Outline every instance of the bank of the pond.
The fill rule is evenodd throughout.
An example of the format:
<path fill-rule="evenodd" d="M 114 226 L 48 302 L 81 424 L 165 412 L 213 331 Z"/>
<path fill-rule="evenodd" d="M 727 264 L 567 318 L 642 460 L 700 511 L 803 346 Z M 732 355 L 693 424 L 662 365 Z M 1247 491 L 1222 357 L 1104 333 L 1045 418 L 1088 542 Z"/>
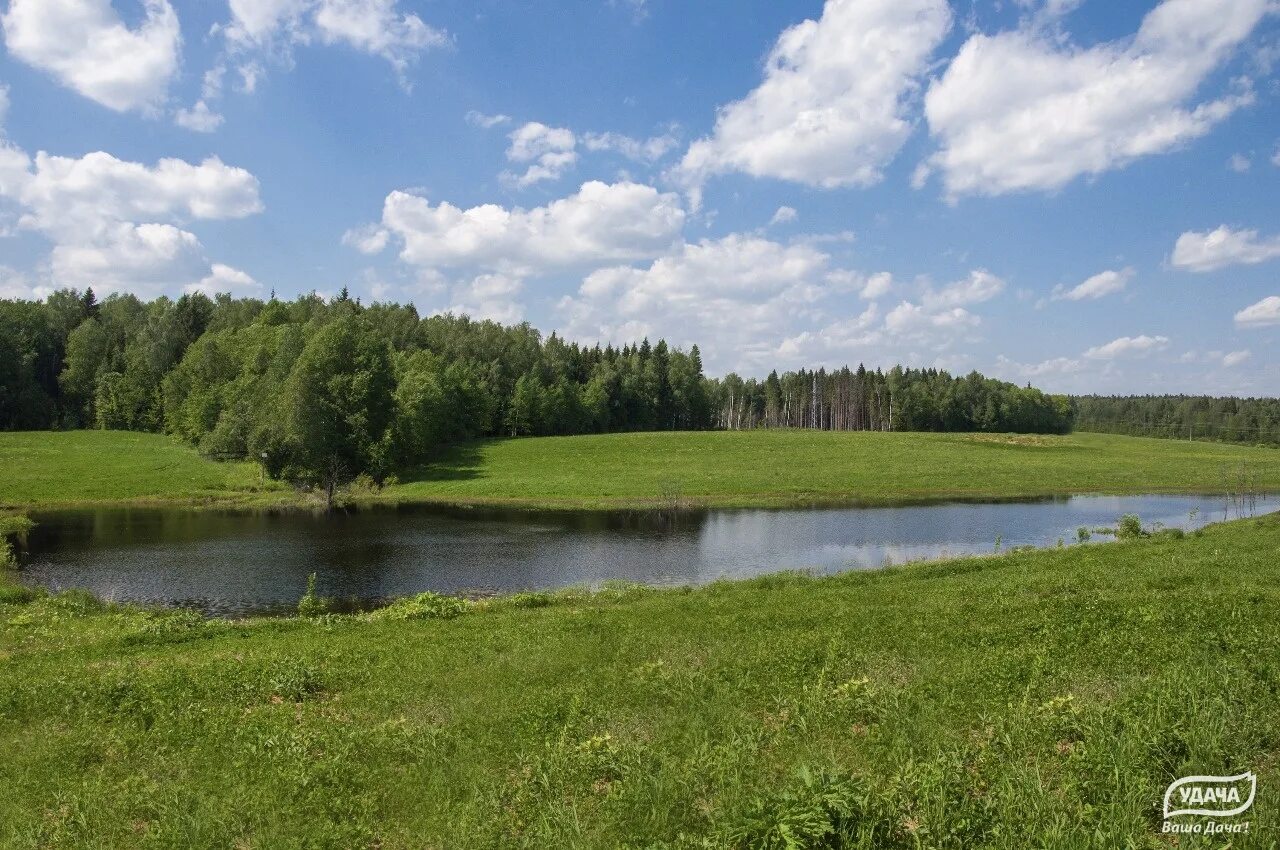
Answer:
<path fill-rule="evenodd" d="M 486 441 L 457 447 L 421 470 L 402 471 L 397 484 L 378 491 L 347 494 L 350 501 L 413 504 L 485 505 L 535 509 L 647 509 L 670 507 L 787 507 L 845 504 L 878 505 L 929 499 L 1007 499 L 1077 494 L 1202 493 L 1248 488 L 1280 492 L 1280 449 L 1094 434 L 1069 436 L 785 431 L 657 432 Z M 148 434 L 84 431 L 80 432 L 0 434 L 0 507 L 49 508 L 116 504 L 212 506 L 317 506 L 319 498 L 264 479 L 255 463 L 211 461 L 168 437 Z"/>
<path fill-rule="evenodd" d="M 1159 805 L 1166 786 L 1180 775 L 1258 773 L 1258 795 L 1235 847 L 1266 846 L 1280 819 L 1280 523 L 1275 516 L 1208 527 L 1198 535 L 965 559 L 818 579 L 784 575 L 687 591 L 627 589 L 518 597 L 473 606 L 401 605 L 403 615 L 211 622 L 189 614 L 106 606 L 80 593 L 46 596 L 12 589 L 0 594 L 0 837 L 3 846 L 365 847 L 542 846 L 615 847 L 778 846 L 786 834 L 805 847 L 827 840 L 877 847 L 1165 847 Z"/>

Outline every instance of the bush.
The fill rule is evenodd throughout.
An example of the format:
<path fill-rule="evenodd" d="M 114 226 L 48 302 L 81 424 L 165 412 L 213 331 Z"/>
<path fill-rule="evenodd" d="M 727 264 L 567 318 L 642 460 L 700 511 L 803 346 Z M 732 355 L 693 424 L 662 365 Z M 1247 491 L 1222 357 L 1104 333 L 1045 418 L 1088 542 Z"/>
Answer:
<path fill-rule="evenodd" d="M 371 621 L 394 620 L 449 619 L 459 616 L 467 610 L 468 604 L 465 599 L 428 592 L 424 592 L 411 597 L 400 599 L 383 608 L 370 613 L 368 617 Z"/>
<path fill-rule="evenodd" d="M 316 595 L 316 584 L 317 574 L 313 572 L 308 576 L 306 592 L 300 600 L 297 607 L 298 614 L 303 617 L 318 617 L 328 613 L 331 606 L 330 600 Z"/>
<path fill-rule="evenodd" d="M 1117 538 L 1121 540 L 1129 540 L 1149 536 L 1142 527 L 1140 518 L 1135 514 L 1126 514 L 1119 519 L 1115 533 Z"/>

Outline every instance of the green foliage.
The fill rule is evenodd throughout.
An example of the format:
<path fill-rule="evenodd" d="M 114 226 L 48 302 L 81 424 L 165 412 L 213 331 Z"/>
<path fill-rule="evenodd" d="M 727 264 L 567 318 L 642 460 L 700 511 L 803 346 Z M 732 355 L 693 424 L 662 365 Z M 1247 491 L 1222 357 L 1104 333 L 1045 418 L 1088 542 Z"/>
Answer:
<path fill-rule="evenodd" d="M 368 322 L 349 314 L 321 328 L 306 344 L 298 358 L 285 389 L 287 439 L 293 468 L 301 475 L 313 479 L 326 489 L 331 504 L 335 487 L 362 471 L 386 474 L 382 449 L 393 414 L 394 377 L 389 347 Z"/>
<path fill-rule="evenodd" d="M 1148 536 L 1147 532 L 1143 529 L 1140 518 L 1134 514 L 1126 514 L 1118 519 L 1115 534 L 1118 539 L 1123 540 L 1136 539 L 1142 537 Z"/>
<path fill-rule="evenodd" d="M 1077 429 L 1089 431 L 1184 440 L 1212 440 L 1237 443 L 1275 445 L 1280 444 L 1280 399 L 1172 395 L 1160 396 L 1123 396 L 1109 397 L 1090 395 L 1073 398 L 1077 413 Z"/>
<path fill-rule="evenodd" d="M 317 573 L 308 574 L 306 589 L 297 606 L 299 616 L 311 618 L 318 617 L 328 613 L 332 607 L 330 601 L 318 595 L 316 589 Z"/>
<path fill-rule="evenodd" d="M 399 599 L 384 607 L 376 610 L 366 616 L 372 621 L 395 621 L 441 619 L 451 619 L 465 613 L 469 607 L 466 600 L 456 597 L 442 595 L 431 592 L 425 592 L 410 597 Z"/>
<path fill-rule="evenodd" d="M 854 841 L 854 831 L 861 812 L 860 799 L 864 796 L 855 781 L 847 777 L 838 777 L 825 772 L 812 772 L 806 767 L 800 771 L 798 786 L 754 801 L 740 823 L 728 830 L 728 837 L 733 846 L 761 850 L 807 850 L 811 848 L 843 846 Z"/>

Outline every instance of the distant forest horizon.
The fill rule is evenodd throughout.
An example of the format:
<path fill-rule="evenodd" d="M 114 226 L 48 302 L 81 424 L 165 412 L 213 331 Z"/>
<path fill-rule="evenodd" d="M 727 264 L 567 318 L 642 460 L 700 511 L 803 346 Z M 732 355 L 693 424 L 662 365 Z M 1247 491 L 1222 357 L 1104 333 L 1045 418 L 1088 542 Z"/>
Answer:
<path fill-rule="evenodd" d="M 762 378 L 704 376 L 700 349 L 671 347 L 665 340 L 589 346 L 542 334 L 527 323 L 507 325 L 450 314 L 421 317 L 412 304 L 360 303 L 343 292 L 328 301 L 311 293 L 289 301 L 195 294 L 144 301 L 129 293 L 98 300 L 91 290 L 62 289 L 42 301 L 0 300 L 0 431 L 99 428 L 171 433 L 212 456 L 262 458 L 271 475 L 335 483 L 363 471 L 380 478 L 399 466 L 423 462 L 442 446 L 482 437 L 579 434 L 621 431 L 786 428 L 844 430 L 1066 433 L 1074 429 L 1173 438 L 1280 444 L 1280 399 L 1196 396 L 1072 396 L 1049 393 L 972 373 L 957 377 L 941 369 L 904 367 L 774 370 Z"/>

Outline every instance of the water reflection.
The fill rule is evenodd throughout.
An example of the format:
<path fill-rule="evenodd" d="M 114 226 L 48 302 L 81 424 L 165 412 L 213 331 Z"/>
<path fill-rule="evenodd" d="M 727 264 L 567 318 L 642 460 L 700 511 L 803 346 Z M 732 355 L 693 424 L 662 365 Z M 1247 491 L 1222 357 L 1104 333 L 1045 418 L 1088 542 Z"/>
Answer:
<path fill-rule="evenodd" d="M 136 508 L 73 511 L 34 516 L 38 523 L 21 548 L 22 580 L 52 588 L 84 587 L 106 598 L 154 604 L 191 606 L 221 616 L 293 606 L 314 571 L 323 595 L 364 602 L 425 590 L 476 593 L 552 588 L 618 579 L 654 584 L 695 584 L 791 569 L 834 572 L 927 558 L 992 552 L 999 537 L 1002 546 L 1074 544 L 1077 527 L 1111 526 L 1122 513 L 1137 513 L 1145 522 L 1185 528 L 1222 517 L 1223 497 L 1138 496 L 1134 497 L 1084 497 L 992 504 L 955 503 L 872 508 L 666 512 L 533 512 L 415 507 L 381 508 L 331 515 L 290 512 L 231 512 Z M 1236 511 L 1266 512 L 1280 508 L 1276 498 L 1259 497 L 1253 506 L 1236 506 Z"/>

